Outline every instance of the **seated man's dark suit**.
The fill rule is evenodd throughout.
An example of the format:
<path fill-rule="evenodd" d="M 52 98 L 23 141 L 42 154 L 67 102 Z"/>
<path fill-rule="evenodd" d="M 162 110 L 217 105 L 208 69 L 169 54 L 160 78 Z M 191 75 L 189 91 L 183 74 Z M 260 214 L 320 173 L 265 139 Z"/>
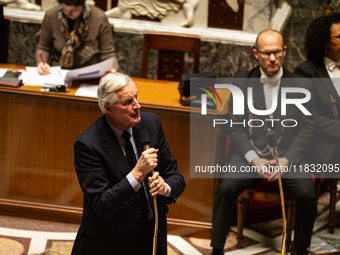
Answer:
<path fill-rule="evenodd" d="M 310 90 L 311 88 L 310 83 L 295 82 L 291 79 L 288 81 L 284 78 L 296 78 L 298 77 L 284 68 L 279 90 L 278 101 L 278 106 L 276 110 L 273 114 L 273 119 L 279 119 L 280 121 L 276 121 L 273 128 L 264 120 L 271 118 L 267 116 L 252 115 L 249 111 L 247 104 L 247 87 L 253 87 L 253 104 L 255 109 L 260 110 L 266 110 L 265 98 L 264 94 L 263 85 L 260 81 L 260 68 L 256 67 L 250 71 L 238 74 L 235 78 L 248 78 L 240 82 L 240 79 L 234 79 L 234 84 L 238 86 L 243 92 L 245 100 L 245 115 L 233 115 L 233 99 L 231 98 L 229 105 L 230 121 L 241 123 L 245 118 L 245 124 L 250 119 L 260 119 L 264 121 L 264 126 L 251 128 L 238 124 L 231 127 L 228 123 L 227 130 L 232 142 L 228 150 L 228 154 L 227 163 L 239 170 L 243 166 L 250 166 L 244 155 L 249 151 L 254 149 L 261 158 L 273 159 L 269 151 L 267 145 L 266 133 L 270 130 L 276 131 L 279 142 L 279 158 L 286 157 L 293 164 L 299 165 L 303 162 L 305 154 L 314 133 L 314 122 L 315 120 L 313 116 L 306 116 L 294 105 L 287 104 L 287 115 L 281 115 L 281 108 L 280 104 L 281 88 L 286 87 L 301 87 Z M 261 177 L 256 173 L 248 173 L 237 174 L 229 173 L 221 178 L 221 183 L 216 192 L 215 197 L 213 211 L 213 222 L 211 246 L 215 248 L 223 248 L 228 233 L 231 225 L 233 205 L 237 200 L 238 196 L 247 188 L 256 183 Z M 317 211 L 317 198 L 313 182 L 309 173 L 298 178 L 292 173 L 285 173 L 282 177 L 283 186 L 284 190 L 289 191 L 295 199 L 297 204 L 295 226 L 295 234 L 294 243 L 295 249 L 303 249 L 309 247 L 315 218 Z M 295 127 L 290 127 L 282 128 L 281 122 L 284 119 L 295 119 L 299 124 Z M 315 108 L 312 99 L 308 102 L 302 105 L 313 115 Z M 297 98 L 302 95 L 296 93 L 288 93 L 287 98 Z M 292 125 L 287 122 L 284 125 Z M 257 126 L 259 122 L 253 124 Z"/>
<path fill-rule="evenodd" d="M 137 254 L 145 254 L 144 247 L 152 246 L 152 234 L 149 244 L 140 243 L 145 234 L 141 229 L 147 219 L 142 213 L 142 204 L 137 194 L 128 181 L 126 176 L 131 170 L 118 141 L 104 114 L 76 140 L 74 148 L 75 154 L 75 166 L 79 182 L 84 195 L 83 218 L 74 245 L 72 255 Z M 146 130 L 149 134 L 151 142 L 150 147 L 158 149 L 158 165 L 154 171 L 158 171 L 164 180 L 171 188 L 171 197 L 157 195 L 157 200 L 159 216 L 159 225 L 157 254 L 167 254 L 167 228 L 166 215 L 168 208 L 166 204 L 175 202 L 184 189 L 185 185 L 184 178 L 177 172 L 177 162 L 170 152 L 159 120 L 156 114 L 150 113 L 141 113 L 141 121 L 132 128 L 139 156 L 143 151 L 139 136 L 139 132 Z M 147 192 L 152 205 L 152 196 Z"/>
<path fill-rule="evenodd" d="M 324 64 L 324 63 L 317 64 L 312 61 L 308 60 L 297 67 L 294 72 L 302 77 L 313 78 L 313 87 L 315 94 L 314 98 L 315 100 L 317 115 L 316 122 L 317 131 L 313 140 L 312 146 L 314 154 L 322 163 L 340 163 L 339 153 L 340 155 L 340 123 L 338 114 L 340 114 L 340 98 L 331 80 Z"/>

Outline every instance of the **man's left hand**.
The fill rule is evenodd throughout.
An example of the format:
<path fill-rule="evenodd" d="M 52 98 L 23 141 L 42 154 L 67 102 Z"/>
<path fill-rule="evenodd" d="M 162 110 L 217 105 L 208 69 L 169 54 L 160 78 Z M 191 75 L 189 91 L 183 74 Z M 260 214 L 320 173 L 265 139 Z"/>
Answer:
<path fill-rule="evenodd" d="M 159 174 L 158 172 L 155 172 L 153 176 L 148 178 L 148 184 L 150 188 L 150 192 L 152 196 L 156 196 L 157 194 L 162 195 L 166 195 L 168 192 L 168 187 L 165 183 L 163 179 Z"/>
<path fill-rule="evenodd" d="M 278 158 L 279 166 L 279 168 L 276 167 L 274 172 L 272 174 L 268 179 L 268 181 L 273 181 L 277 179 L 278 177 L 278 170 L 280 170 L 280 174 L 281 176 L 286 172 L 283 170 L 291 164 L 289 160 L 285 157 L 281 157 L 283 158 Z M 272 166 L 276 166 L 276 162 L 275 159 L 271 159 L 273 160 L 269 160 L 268 163 Z"/>

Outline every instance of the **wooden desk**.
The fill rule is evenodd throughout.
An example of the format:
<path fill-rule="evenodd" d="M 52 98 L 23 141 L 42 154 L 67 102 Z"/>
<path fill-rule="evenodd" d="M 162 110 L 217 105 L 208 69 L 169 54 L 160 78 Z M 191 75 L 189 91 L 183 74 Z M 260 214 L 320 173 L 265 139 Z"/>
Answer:
<path fill-rule="evenodd" d="M 73 163 L 73 145 L 78 136 L 94 122 L 102 114 L 99 108 L 97 98 L 74 96 L 77 86 L 72 86 L 69 93 L 41 92 L 39 87 L 23 86 L 18 88 L 0 87 L 0 213 L 5 214 L 44 219 L 80 223 L 81 218 L 83 195 L 78 183 Z M 177 83 L 171 82 L 132 78 L 139 91 L 139 100 L 143 111 L 151 111 L 156 113 L 160 119 L 172 153 L 178 161 L 180 173 L 184 176 L 187 184 L 185 191 L 175 204 L 170 206 L 169 225 L 175 226 L 170 232 L 191 235 L 200 228 L 210 228 L 214 193 L 216 186 L 214 179 L 190 179 L 190 109 L 180 105 Z M 205 158 L 215 157 L 224 160 L 224 152 L 216 152 L 213 148 L 209 154 L 198 156 L 203 163 Z M 227 114 L 226 103 L 213 114 L 220 116 Z M 212 134 L 206 138 L 216 143 L 218 134 Z M 224 142 L 219 136 L 219 141 Z M 15 68 L 11 66 L 4 67 Z"/>

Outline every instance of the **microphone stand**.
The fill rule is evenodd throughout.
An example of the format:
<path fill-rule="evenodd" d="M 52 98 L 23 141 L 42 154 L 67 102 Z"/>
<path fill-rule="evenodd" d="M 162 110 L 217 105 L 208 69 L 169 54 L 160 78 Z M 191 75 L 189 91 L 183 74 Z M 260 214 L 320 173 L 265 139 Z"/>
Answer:
<path fill-rule="evenodd" d="M 154 209 L 155 217 L 155 226 L 154 230 L 153 245 L 153 250 L 152 255 L 156 255 L 157 247 L 157 243 L 158 225 L 158 211 L 156 197 L 155 195 L 153 198 Z M 143 144 L 144 150 L 146 150 L 150 148 L 150 144 L 149 143 L 145 143 Z M 153 168 L 151 172 L 153 176 L 154 174 L 154 170 Z"/>
<path fill-rule="evenodd" d="M 279 153 L 278 152 L 278 148 L 276 147 L 272 147 L 271 150 L 271 152 L 276 162 L 276 166 L 280 169 L 278 169 L 278 181 L 280 193 L 281 205 L 282 209 L 283 227 L 282 235 L 281 252 L 277 255 L 286 255 L 285 250 L 286 232 L 287 224 L 286 220 L 284 196 L 282 184 L 281 177 L 280 167 L 278 157 Z"/>

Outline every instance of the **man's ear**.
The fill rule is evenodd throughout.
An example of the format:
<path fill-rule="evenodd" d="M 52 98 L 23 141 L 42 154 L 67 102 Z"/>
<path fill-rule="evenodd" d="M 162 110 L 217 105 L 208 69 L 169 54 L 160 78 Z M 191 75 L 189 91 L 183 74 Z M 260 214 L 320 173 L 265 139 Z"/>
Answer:
<path fill-rule="evenodd" d="M 284 46 L 283 49 L 284 49 L 283 54 L 283 55 L 285 58 L 287 47 L 288 46 Z"/>
<path fill-rule="evenodd" d="M 113 114 L 113 105 L 112 107 L 109 103 L 105 103 L 104 106 L 105 109 L 108 115 L 109 114 L 111 117 Z"/>
<path fill-rule="evenodd" d="M 258 53 L 256 49 L 255 48 L 254 46 L 252 50 L 252 51 L 254 55 L 254 56 L 258 61 Z"/>

